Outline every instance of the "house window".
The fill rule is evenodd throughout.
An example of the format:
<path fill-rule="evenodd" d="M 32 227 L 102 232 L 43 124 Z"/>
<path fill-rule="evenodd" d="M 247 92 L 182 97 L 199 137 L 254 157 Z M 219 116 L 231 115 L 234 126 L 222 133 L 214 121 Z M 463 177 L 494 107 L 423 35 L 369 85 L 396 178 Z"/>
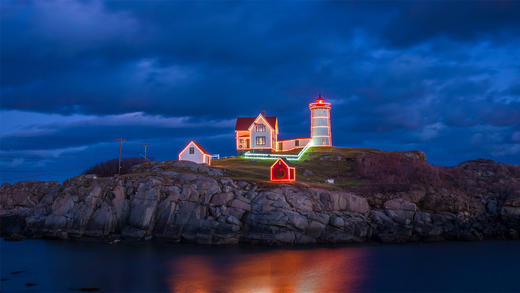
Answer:
<path fill-rule="evenodd" d="M 261 124 L 258 124 L 256 127 L 256 132 L 265 132 L 266 130 L 266 129 L 265 125 Z"/>
<path fill-rule="evenodd" d="M 244 143 L 244 139 L 240 139 L 240 143 Z"/>
<path fill-rule="evenodd" d="M 190 147 L 189 150 L 189 154 L 194 154 L 194 147 Z"/>
<path fill-rule="evenodd" d="M 265 145 L 266 143 L 266 137 L 264 136 L 258 136 L 260 137 L 256 137 L 256 145 Z"/>
<path fill-rule="evenodd" d="M 295 140 L 295 146 L 299 146 L 299 140 Z"/>

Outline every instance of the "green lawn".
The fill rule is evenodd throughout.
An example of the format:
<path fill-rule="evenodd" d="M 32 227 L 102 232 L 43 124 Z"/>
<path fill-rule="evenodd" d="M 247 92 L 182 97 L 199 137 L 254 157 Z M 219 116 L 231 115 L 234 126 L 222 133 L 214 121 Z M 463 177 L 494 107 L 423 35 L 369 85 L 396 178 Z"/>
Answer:
<path fill-rule="evenodd" d="M 326 186 L 331 187 L 352 186 L 357 186 L 361 184 L 355 179 L 351 173 L 353 161 L 355 157 L 363 153 L 380 151 L 375 149 L 355 148 L 329 147 L 310 147 L 299 161 L 290 161 L 289 163 L 296 168 L 296 181 L 306 183 L 313 186 Z M 259 182 L 267 182 L 270 178 L 270 167 L 276 160 L 263 160 L 245 159 L 240 156 L 227 158 L 212 161 L 212 167 L 223 168 L 234 178 Z M 325 180 L 329 178 L 335 178 L 335 184 L 326 184 Z"/>

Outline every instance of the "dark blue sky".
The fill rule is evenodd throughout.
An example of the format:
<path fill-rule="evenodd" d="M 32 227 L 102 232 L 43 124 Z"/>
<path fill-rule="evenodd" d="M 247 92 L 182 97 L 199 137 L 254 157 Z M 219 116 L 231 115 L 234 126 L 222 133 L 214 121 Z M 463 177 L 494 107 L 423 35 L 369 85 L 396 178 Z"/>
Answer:
<path fill-rule="evenodd" d="M 124 156 L 138 156 L 142 151 L 141 143 L 151 143 L 151 155 L 160 160 L 176 159 L 178 152 L 189 139 L 196 139 L 213 154 L 234 155 L 234 119 L 238 116 L 254 116 L 263 110 L 279 117 L 281 138 L 309 136 L 309 115 L 307 104 L 320 92 L 332 103 L 333 143 L 338 146 L 371 147 L 387 150 L 423 150 L 432 164 L 454 165 L 462 161 L 482 157 L 508 163 L 520 164 L 520 1 L 395 2 L 322 2 L 307 1 L 279 2 L 257 1 L 253 2 L 115 1 L 5 1 L 1 3 L 1 92 L 0 166 L 2 181 L 61 179 L 77 174 L 95 162 L 117 157 L 118 143 L 111 140 L 121 136 L 130 139 L 124 145 Z"/>

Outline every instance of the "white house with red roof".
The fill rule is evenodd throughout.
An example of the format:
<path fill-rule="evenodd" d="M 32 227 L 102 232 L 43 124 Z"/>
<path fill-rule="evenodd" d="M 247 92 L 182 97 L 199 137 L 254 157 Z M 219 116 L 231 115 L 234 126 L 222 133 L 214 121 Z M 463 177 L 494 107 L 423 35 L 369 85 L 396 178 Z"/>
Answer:
<path fill-rule="evenodd" d="M 235 125 L 236 141 L 237 151 L 246 151 L 253 150 L 269 152 L 276 150 L 276 144 L 278 133 L 278 126 L 277 117 L 266 117 L 264 112 L 255 117 L 238 117 Z"/>
<path fill-rule="evenodd" d="M 313 146 L 332 146 L 330 120 L 330 114 L 331 104 L 326 102 L 320 95 L 316 98 L 314 102 L 309 104 L 309 108 L 311 112 L 311 138 L 298 138 L 286 140 L 278 140 L 279 129 L 277 116 L 266 116 L 264 112 L 255 117 L 237 117 L 235 128 L 236 149 L 239 154 L 247 152 L 260 153 L 268 153 L 285 152 L 297 149 L 304 148 L 311 140 Z"/>
<path fill-rule="evenodd" d="M 200 164 L 204 164 L 211 165 L 211 154 L 206 151 L 201 145 L 194 141 L 190 141 L 179 154 L 178 157 L 179 160 L 191 161 Z"/>

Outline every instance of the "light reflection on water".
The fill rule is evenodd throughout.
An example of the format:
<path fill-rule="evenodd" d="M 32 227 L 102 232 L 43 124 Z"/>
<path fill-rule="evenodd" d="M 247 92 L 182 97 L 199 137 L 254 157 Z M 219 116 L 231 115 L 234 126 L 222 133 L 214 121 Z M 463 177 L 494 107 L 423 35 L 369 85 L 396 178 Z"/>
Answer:
<path fill-rule="evenodd" d="M 520 241 L 506 241 L 439 243 L 399 245 L 352 245 L 340 247 L 308 247 L 304 249 L 284 248 L 279 249 L 245 246 L 219 247 L 184 245 L 176 245 L 165 243 L 122 243 L 115 245 L 100 243 L 34 240 L 7 242 L 0 239 L 0 292 L 68 292 L 80 288 L 98 288 L 102 292 L 328 292 L 518 292 L 518 277 L 520 273 Z M 29 287 L 25 284 L 35 284 Z"/>
<path fill-rule="evenodd" d="M 238 255 L 224 264 L 220 261 L 212 263 L 211 258 L 200 256 L 186 256 L 171 262 L 172 272 L 167 281 L 171 292 L 195 292 L 199 293 L 214 292 L 305 292 L 353 292 L 363 279 L 363 260 L 365 249 L 356 249 L 314 249 L 310 255 L 309 250 L 278 250 L 254 254 Z"/>

